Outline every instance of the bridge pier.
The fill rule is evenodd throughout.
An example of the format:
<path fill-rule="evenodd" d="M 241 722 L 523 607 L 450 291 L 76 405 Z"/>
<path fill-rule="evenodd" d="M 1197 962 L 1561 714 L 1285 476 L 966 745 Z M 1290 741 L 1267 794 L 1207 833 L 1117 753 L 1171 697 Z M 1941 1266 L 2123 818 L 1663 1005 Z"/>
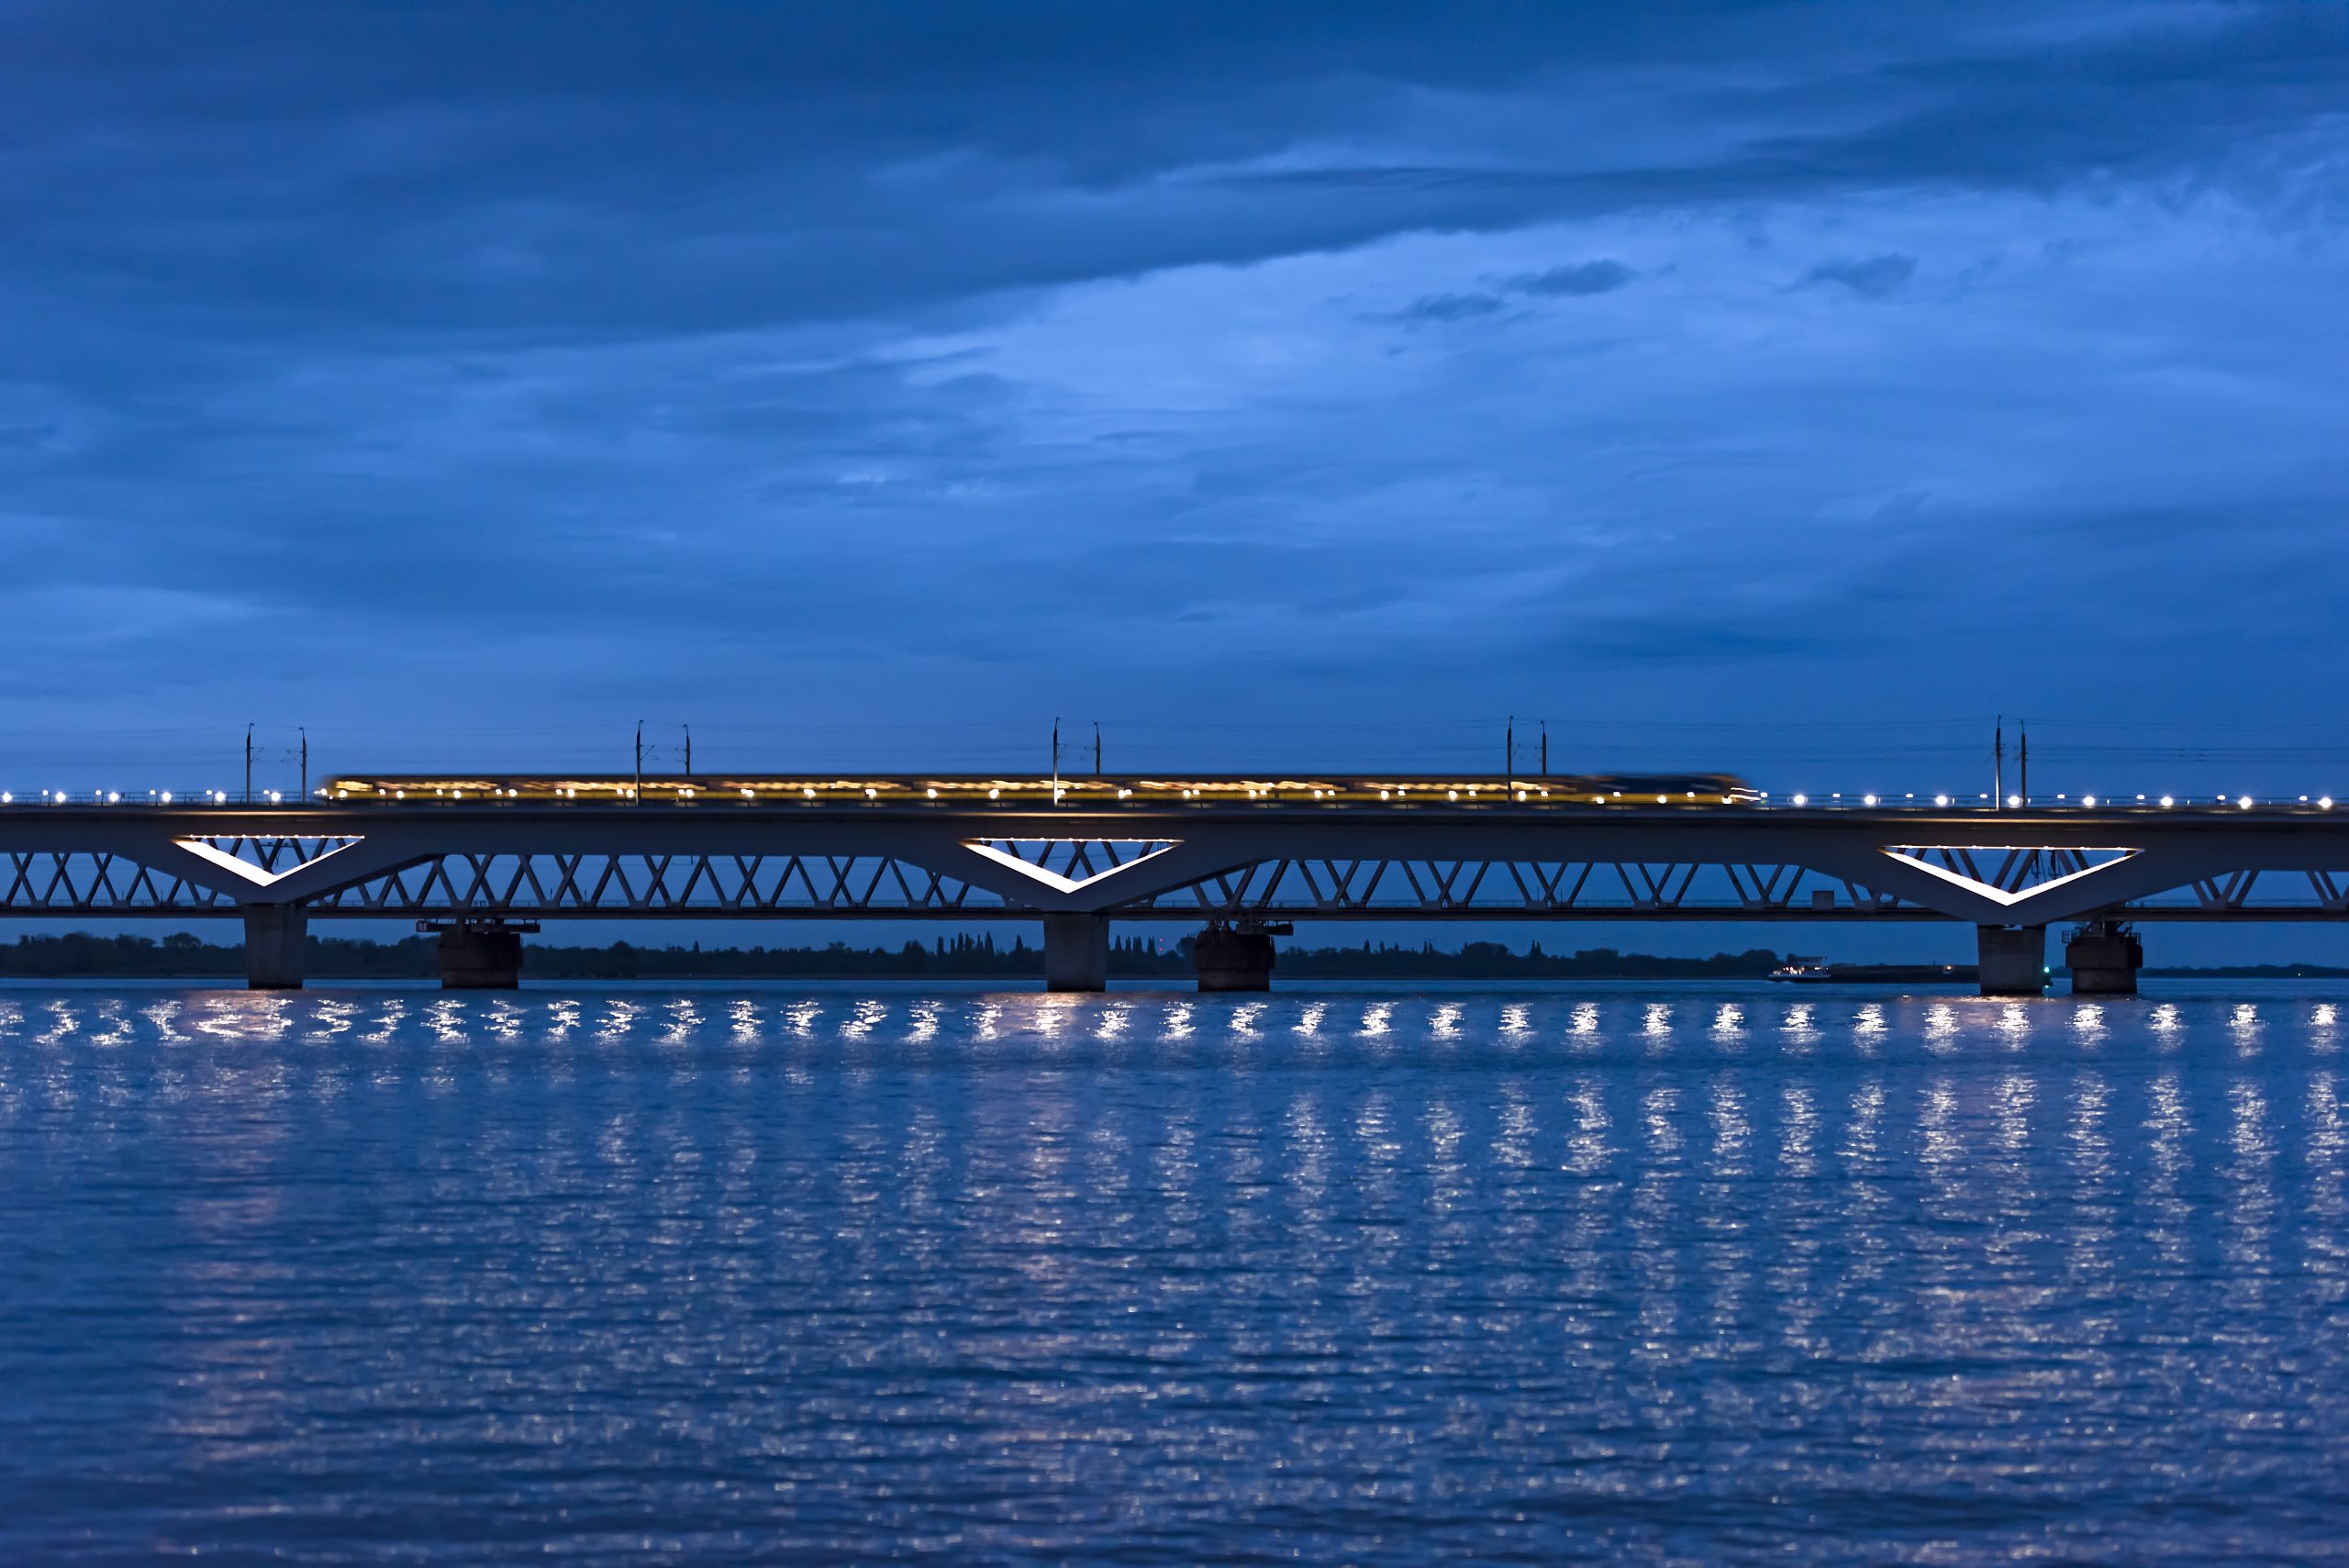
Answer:
<path fill-rule="evenodd" d="M 1105 915 L 1084 913 L 1047 913 L 1043 917 L 1045 985 L 1050 992 L 1102 992 L 1107 990 L 1109 945 L 1109 917 Z"/>
<path fill-rule="evenodd" d="M 242 906 L 244 959 L 249 990 L 288 990 L 303 988 L 307 911 L 299 904 L 256 904 Z"/>
<path fill-rule="evenodd" d="M 2045 967 L 2045 928 L 1979 926 L 1976 930 L 1980 995 L 2043 995 L 2048 986 Z"/>
<path fill-rule="evenodd" d="M 2138 991 L 2138 972 L 2143 965 L 2143 946 L 2132 927 L 2127 922 L 2107 918 L 2087 921 L 2065 940 L 2065 950 L 2074 994 L 2134 995 Z"/>
<path fill-rule="evenodd" d="M 1272 931 L 1262 928 L 1234 928 L 1219 921 L 1212 923 L 1193 940 L 1192 958 L 1199 993 L 1269 991 L 1271 973 L 1275 960 Z"/>
<path fill-rule="evenodd" d="M 522 934 L 539 931 L 536 922 L 459 921 L 444 923 L 418 922 L 418 930 L 437 932 L 436 962 L 443 989 L 508 990 L 518 988 L 523 952 Z"/>

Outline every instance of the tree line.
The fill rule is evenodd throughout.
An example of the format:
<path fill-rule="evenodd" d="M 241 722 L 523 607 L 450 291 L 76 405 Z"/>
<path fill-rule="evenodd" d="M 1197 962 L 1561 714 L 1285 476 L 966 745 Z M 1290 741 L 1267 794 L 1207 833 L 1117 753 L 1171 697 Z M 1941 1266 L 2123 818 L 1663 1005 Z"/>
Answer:
<path fill-rule="evenodd" d="M 833 942 L 818 947 L 643 946 L 623 940 L 596 946 L 528 941 L 524 973 L 547 979 L 935 977 L 1032 979 L 1041 970 L 1041 953 L 1020 934 L 1002 944 L 990 933 L 959 933 L 892 948 Z M 1439 979 L 1647 978 L 1749 978 L 1765 975 L 1785 960 L 1767 949 L 1693 958 L 1627 953 L 1607 947 L 1552 955 L 1535 940 L 1520 952 L 1497 941 L 1473 941 L 1449 951 L 1426 940 L 1416 944 L 1364 940 L 1359 945 L 1280 948 L 1276 973 L 1297 978 Z M 71 933 L 20 935 L 13 945 L 0 945 L 0 977 L 241 977 L 244 961 L 239 945 L 209 943 L 186 931 L 161 937 Z M 433 937 L 420 934 L 392 941 L 311 935 L 306 942 L 306 973 L 318 979 L 425 979 L 437 974 Z M 1112 977 L 1184 980 L 1192 974 L 1190 935 L 1167 943 L 1142 937 L 1113 938 L 1108 959 Z"/>

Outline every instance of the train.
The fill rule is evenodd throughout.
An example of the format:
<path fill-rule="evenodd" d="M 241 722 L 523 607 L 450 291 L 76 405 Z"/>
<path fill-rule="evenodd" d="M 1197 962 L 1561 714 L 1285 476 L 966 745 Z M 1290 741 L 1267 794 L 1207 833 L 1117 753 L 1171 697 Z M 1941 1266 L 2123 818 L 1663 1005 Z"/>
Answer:
<path fill-rule="evenodd" d="M 1118 804 L 1203 806 L 1297 805 L 1419 806 L 1515 805 L 1619 808 L 1716 809 L 1758 801 L 1764 797 L 1740 778 L 1721 773 L 1628 773 L 1485 775 L 1383 774 L 1353 776 L 1286 773 L 1098 775 L 873 773 L 612 774 L 353 774 L 330 777 L 313 797 L 347 805 L 484 803 L 784 806 L 816 804 L 1114 806 Z"/>

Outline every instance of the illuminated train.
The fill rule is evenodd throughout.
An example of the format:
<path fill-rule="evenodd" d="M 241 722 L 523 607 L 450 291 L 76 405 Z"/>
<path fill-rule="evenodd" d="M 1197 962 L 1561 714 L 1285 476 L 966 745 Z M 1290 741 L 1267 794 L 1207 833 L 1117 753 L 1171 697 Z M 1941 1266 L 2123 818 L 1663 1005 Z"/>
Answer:
<path fill-rule="evenodd" d="M 762 806 L 884 805 L 966 806 L 1058 804 L 1064 806 L 1379 806 L 1405 807 L 1509 805 L 1624 808 L 1720 808 L 1762 799 L 1744 781 L 1723 774 L 1635 774 L 1467 776 L 1388 774 L 1359 777 L 1282 774 L 1022 777 L 967 774 L 898 774 L 594 775 L 354 775 L 331 778 L 314 795 L 331 803 L 419 805 L 503 802 L 592 806 L 677 805 Z"/>

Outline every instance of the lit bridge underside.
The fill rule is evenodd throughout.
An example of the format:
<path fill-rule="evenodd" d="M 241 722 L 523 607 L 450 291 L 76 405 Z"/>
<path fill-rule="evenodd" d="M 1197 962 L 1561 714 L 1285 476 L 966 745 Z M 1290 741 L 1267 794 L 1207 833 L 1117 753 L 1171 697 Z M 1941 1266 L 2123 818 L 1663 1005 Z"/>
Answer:
<path fill-rule="evenodd" d="M 340 800 L 289 806 L 15 805 L 0 809 L 0 915 L 109 919 L 243 916 L 250 951 L 274 933 L 295 944 L 310 918 L 362 918 L 475 922 L 624 918 L 1043 919 L 1049 949 L 1117 920 L 1185 923 L 1378 919 L 1943 920 L 2016 929 L 2083 919 L 2259 921 L 2349 919 L 2349 817 L 2312 808 L 1813 809 L 1768 806 L 1737 793 L 1515 800 L 1517 781 L 1413 782 L 1405 798 L 1176 795 L 1012 800 L 850 795 L 751 801 L 709 793 L 636 803 L 478 795 Z"/>

